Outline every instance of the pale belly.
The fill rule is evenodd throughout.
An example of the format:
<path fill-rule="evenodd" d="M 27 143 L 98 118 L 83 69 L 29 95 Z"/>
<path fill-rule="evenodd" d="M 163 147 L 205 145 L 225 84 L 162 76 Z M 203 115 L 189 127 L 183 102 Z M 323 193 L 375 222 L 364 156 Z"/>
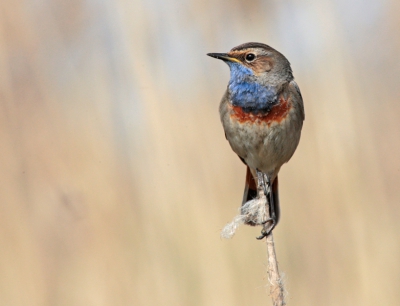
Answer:
<path fill-rule="evenodd" d="M 220 110 L 221 120 L 228 140 L 234 152 L 244 159 L 246 163 L 250 168 L 259 170 L 267 174 L 271 179 L 275 178 L 281 166 L 289 160 L 295 151 L 299 142 L 302 124 L 301 116 L 297 113 L 297 109 L 290 105 L 286 106 L 285 112 L 277 113 L 278 116 L 269 116 L 270 118 L 244 115 L 235 113 L 235 109 L 229 102 L 223 101 L 220 106 Z"/>

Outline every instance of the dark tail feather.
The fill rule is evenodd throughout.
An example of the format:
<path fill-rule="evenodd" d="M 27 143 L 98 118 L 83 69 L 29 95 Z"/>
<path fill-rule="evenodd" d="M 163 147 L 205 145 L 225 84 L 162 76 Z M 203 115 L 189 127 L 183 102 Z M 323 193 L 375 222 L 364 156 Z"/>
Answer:
<path fill-rule="evenodd" d="M 276 224 L 277 224 L 280 218 L 280 209 L 279 200 L 278 183 L 278 176 L 277 176 L 272 184 L 272 193 L 274 205 L 276 217 Z"/>
<path fill-rule="evenodd" d="M 251 200 L 257 197 L 257 185 L 252 173 L 251 172 L 249 167 L 247 165 L 246 179 L 245 184 L 245 188 L 243 198 L 242 205 Z"/>

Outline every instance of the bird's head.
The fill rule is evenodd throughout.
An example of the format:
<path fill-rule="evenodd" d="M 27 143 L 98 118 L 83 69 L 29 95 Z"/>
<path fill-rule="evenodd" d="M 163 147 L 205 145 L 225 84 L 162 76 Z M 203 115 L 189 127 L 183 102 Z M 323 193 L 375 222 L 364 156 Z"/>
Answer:
<path fill-rule="evenodd" d="M 231 72 L 231 82 L 247 82 L 251 81 L 267 86 L 279 86 L 293 79 L 292 71 L 289 62 L 284 55 L 267 45 L 260 43 L 249 42 L 235 47 L 227 53 L 208 53 L 209 56 L 222 60 L 229 65 Z"/>

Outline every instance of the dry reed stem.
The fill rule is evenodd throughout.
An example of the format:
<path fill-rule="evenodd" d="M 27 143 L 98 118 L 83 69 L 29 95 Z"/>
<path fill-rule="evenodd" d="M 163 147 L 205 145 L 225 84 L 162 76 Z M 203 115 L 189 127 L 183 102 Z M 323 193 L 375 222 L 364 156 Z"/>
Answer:
<path fill-rule="evenodd" d="M 282 306 L 286 305 L 284 298 L 284 285 L 279 273 L 278 263 L 276 255 L 273 237 L 272 233 L 266 237 L 268 262 L 268 277 L 270 285 L 270 294 L 272 301 L 273 306 Z M 258 190 L 259 198 L 263 200 L 263 202 L 269 205 L 262 186 L 261 184 L 258 184 Z M 267 219 L 269 218 L 269 209 L 266 209 Z M 268 223 L 264 225 L 264 230 L 267 230 L 268 226 Z"/>
<path fill-rule="evenodd" d="M 278 263 L 275 250 L 273 237 L 272 232 L 266 239 L 267 243 L 268 257 L 268 271 L 270 286 L 270 293 L 272 301 L 274 306 L 282 306 L 286 305 L 284 298 L 284 287 L 283 282 L 280 276 L 278 267 Z"/>
<path fill-rule="evenodd" d="M 240 214 L 234 218 L 232 222 L 228 223 L 221 231 L 221 237 L 229 239 L 232 238 L 240 224 L 252 222 L 256 224 L 260 224 L 264 221 L 270 218 L 268 208 L 269 204 L 265 194 L 262 180 L 264 180 L 261 173 L 258 179 L 258 197 L 245 203 L 241 208 Z M 286 305 L 284 298 L 284 285 L 279 273 L 273 237 L 272 233 L 266 237 L 268 257 L 268 277 L 270 285 L 270 295 L 274 306 L 282 306 Z M 263 231 L 267 231 L 270 224 L 268 222 L 262 226 L 264 227 Z"/>

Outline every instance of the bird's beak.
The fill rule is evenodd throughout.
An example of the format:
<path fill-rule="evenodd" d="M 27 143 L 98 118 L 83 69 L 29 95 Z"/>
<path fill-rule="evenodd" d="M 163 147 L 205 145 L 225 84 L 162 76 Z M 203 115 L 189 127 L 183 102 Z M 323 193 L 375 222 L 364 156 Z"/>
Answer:
<path fill-rule="evenodd" d="M 237 59 L 229 56 L 228 54 L 224 53 L 208 53 L 207 55 L 211 57 L 212 57 L 223 60 L 223 61 L 227 61 L 240 63 L 241 62 Z"/>

